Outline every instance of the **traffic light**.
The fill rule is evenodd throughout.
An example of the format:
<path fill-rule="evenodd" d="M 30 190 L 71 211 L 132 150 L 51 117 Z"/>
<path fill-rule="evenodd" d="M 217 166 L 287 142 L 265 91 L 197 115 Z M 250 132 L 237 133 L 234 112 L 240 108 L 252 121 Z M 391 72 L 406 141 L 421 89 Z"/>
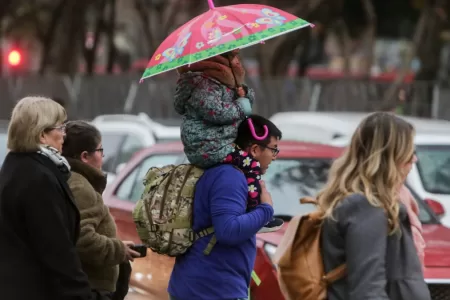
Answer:
<path fill-rule="evenodd" d="M 14 68 L 19 66 L 20 65 L 22 60 L 22 56 L 20 52 L 17 50 L 10 50 L 8 54 L 7 59 L 9 66 Z"/>
<path fill-rule="evenodd" d="M 27 60 L 26 56 L 23 51 L 23 49 L 16 46 L 5 47 L 2 57 L 3 57 L 2 62 L 2 70 L 1 72 L 3 76 L 20 76 L 25 74 L 27 67 Z"/>

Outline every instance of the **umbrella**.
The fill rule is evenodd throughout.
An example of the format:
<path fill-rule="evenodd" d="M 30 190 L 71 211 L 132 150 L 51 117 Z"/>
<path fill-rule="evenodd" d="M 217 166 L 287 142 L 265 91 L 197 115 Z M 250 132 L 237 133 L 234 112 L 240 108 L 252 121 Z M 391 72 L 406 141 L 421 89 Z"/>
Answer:
<path fill-rule="evenodd" d="M 153 55 L 141 79 L 142 80 L 179 67 L 190 64 L 230 51 L 247 47 L 295 30 L 314 25 L 282 10 L 267 5 L 249 4 L 242 4 L 219 7 L 215 7 L 212 0 L 208 0 L 210 10 L 191 20 L 177 29 L 166 38 Z"/>

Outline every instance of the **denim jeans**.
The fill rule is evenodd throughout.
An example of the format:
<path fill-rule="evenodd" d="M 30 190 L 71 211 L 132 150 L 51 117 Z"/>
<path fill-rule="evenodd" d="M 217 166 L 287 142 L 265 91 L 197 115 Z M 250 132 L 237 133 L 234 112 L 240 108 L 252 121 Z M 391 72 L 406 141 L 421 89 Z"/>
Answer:
<path fill-rule="evenodd" d="M 178 299 L 170 295 L 169 296 L 169 300 L 178 300 Z M 248 300 L 248 298 L 237 298 L 239 299 L 235 299 L 238 300 Z"/>

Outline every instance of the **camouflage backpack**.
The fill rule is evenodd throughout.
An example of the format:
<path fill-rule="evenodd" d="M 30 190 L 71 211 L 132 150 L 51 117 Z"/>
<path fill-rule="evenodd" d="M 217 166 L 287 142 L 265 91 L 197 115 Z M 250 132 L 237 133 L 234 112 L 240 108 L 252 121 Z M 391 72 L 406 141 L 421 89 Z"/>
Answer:
<path fill-rule="evenodd" d="M 192 246 L 193 242 L 199 238 L 210 234 L 214 232 L 213 226 L 197 233 L 192 230 L 193 201 L 196 183 L 202 175 L 204 171 L 192 165 L 186 164 L 176 165 L 168 165 L 161 168 L 154 167 L 149 169 L 144 180 L 145 189 L 133 212 L 134 221 L 137 227 L 138 234 L 143 243 L 157 253 L 173 257 L 178 256 L 186 252 L 188 248 Z M 213 235 L 209 244 L 204 253 L 208 255 L 215 243 L 215 236 Z"/>

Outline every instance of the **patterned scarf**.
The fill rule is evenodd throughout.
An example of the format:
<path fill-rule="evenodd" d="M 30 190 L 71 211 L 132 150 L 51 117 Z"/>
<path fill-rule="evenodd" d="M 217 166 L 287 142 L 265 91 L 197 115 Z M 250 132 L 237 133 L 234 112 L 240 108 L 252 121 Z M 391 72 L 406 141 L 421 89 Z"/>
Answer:
<path fill-rule="evenodd" d="M 56 165 L 63 175 L 68 176 L 70 175 L 70 166 L 67 160 L 60 154 L 58 150 L 50 146 L 46 145 L 40 145 L 40 149 L 36 152 L 48 158 Z"/>
<path fill-rule="evenodd" d="M 245 71 L 243 67 L 237 54 L 240 51 L 232 51 L 229 59 L 221 55 L 215 56 L 205 60 L 194 63 L 190 65 L 183 66 L 177 69 L 180 75 L 184 73 L 191 72 L 201 72 L 205 75 L 212 78 L 233 89 L 241 86 L 244 80 L 245 75 Z"/>

